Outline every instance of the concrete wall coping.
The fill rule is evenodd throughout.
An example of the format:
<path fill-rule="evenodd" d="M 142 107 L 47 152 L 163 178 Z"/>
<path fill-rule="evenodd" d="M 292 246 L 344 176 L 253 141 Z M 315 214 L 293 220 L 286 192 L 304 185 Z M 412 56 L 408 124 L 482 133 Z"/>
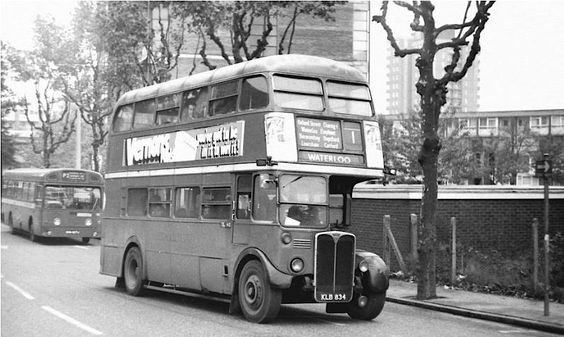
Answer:
<path fill-rule="evenodd" d="M 447 186 L 439 186 L 438 200 L 474 200 L 485 199 L 540 200 L 544 199 L 544 186 L 507 186 L 485 185 L 466 185 L 462 186 L 449 185 Z M 384 186 L 380 184 L 361 183 L 356 186 L 353 192 L 353 198 L 360 199 L 391 199 L 422 200 L 423 185 L 388 185 Z M 564 199 L 564 186 L 549 186 L 549 199 L 553 200 Z"/>

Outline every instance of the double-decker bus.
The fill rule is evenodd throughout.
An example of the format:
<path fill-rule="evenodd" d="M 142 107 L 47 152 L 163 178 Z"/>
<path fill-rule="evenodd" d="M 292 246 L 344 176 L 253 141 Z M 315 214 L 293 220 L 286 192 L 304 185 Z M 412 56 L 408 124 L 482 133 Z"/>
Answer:
<path fill-rule="evenodd" d="M 282 303 L 326 303 L 327 312 L 345 312 L 355 319 L 373 319 L 382 311 L 388 286 L 388 268 L 376 254 L 356 249 L 355 236 L 345 230 L 351 225 L 351 194 L 356 183 L 383 176 L 383 160 L 379 127 L 374 114 L 369 89 L 362 74 L 350 66 L 324 58 L 301 55 L 282 55 L 260 58 L 125 93 L 116 104 L 109 140 L 106 176 L 106 206 L 102 220 L 101 273 L 116 277 L 116 287 L 123 287 L 130 295 L 139 295 L 147 288 L 204 295 L 230 301 L 230 312 L 241 312 L 251 322 L 267 322 L 276 316 Z"/>
<path fill-rule="evenodd" d="M 93 171 L 68 168 L 52 168 L 46 169 L 34 168 L 9 170 L 2 173 L 2 207 L 1 211 L 2 221 L 12 228 L 12 232 L 27 232 L 32 242 L 41 237 L 67 237 L 80 240 L 84 243 L 88 243 L 90 238 L 100 238 L 100 226 L 104 180 L 101 174 Z"/>

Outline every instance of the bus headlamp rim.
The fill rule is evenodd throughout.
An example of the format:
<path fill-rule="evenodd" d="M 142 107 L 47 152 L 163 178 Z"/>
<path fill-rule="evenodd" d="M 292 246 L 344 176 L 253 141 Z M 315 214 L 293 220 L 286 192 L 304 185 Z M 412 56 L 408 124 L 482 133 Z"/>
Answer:
<path fill-rule="evenodd" d="M 305 264 L 303 260 L 301 258 L 297 257 L 295 258 L 293 258 L 290 263 L 290 268 L 292 272 L 297 273 L 298 273 L 304 270 Z"/>
<path fill-rule="evenodd" d="M 369 269 L 369 265 L 367 261 L 366 260 L 362 260 L 361 262 L 360 260 L 359 267 L 358 265 L 359 270 L 363 273 L 367 272 Z"/>
<path fill-rule="evenodd" d="M 290 233 L 288 232 L 283 232 L 281 235 L 281 242 L 287 245 L 291 243 L 292 241 L 292 237 Z"/>

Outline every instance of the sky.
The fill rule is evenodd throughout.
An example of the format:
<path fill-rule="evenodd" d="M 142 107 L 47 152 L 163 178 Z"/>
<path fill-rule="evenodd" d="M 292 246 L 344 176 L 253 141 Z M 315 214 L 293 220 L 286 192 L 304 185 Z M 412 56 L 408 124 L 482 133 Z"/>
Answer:
<path fill-rule="evenodd" d="M 530 0 L 524 1 L 498 0 L 491 10 L 491 16 L 482 35 L 480 59 L 480 99 L 479 103 L 481 111 L 547 109 L 564 109 L 564 14 L 564 0 Z M 33 45 L 33 21 L 37 15 L 52 15 L 59 25 L 69 25 L 76 0 L 0 0 L 0 38 L 18 49 L 31 49 Z M 377 111 L 385 110 L 386 78 L 385 55 L 373 52 L 373 57 L 370 66 L 373 71 L 372 91 Z M 460 23 L 465 5 L 464 1 L 434 1 L 437 24 Z M 412 17 L 405 10 L 390 3 L 389 20 L 396 34 L 407 34 L 409 22 Z M 381 27 L 372 21 L 370 37 L 373 50 L 384 50 L 388 43 Z M 376 10 L 380 7 L 375 1 L 371 7 Z"/>

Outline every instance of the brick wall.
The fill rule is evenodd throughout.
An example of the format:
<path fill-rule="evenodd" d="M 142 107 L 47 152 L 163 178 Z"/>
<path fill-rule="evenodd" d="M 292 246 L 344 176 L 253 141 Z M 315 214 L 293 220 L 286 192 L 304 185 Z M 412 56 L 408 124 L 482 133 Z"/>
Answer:
<path fill-rule="evenodd" d="M 451 236 L 450 217 L 457 217 L 457 240 L 460 245 L 480 249 L 493 248 L 508 256 L 527 250 L 532 250 L 532 219 L 537 218 L 539 222 L 539 240 L 544 236 L 544 202 L 542 188 L 493 187 L 483 187 L 446 187 L 440 189 L 438 201 L 437 232 L 439 244 L 449 245 Z M 410 253 L 410 213 L 420 215 L 420 186 L 400 187 L 396 186 L 364 185 L 362 189 L 356 188 L 352 208 L 352 225 L 349 230 L 357 236 L 357 248 L 365 249 L 382 255 L 383 215 L 390 215 L 392 231 L 404 258 Z M 552 235 L 557 232 L 564 232 L 564 188 L 551 188 L 551 198 L 549 206 L 549 230 Z M 396 263 L 392 257 L 392 266 L 397 267 Z"/>

